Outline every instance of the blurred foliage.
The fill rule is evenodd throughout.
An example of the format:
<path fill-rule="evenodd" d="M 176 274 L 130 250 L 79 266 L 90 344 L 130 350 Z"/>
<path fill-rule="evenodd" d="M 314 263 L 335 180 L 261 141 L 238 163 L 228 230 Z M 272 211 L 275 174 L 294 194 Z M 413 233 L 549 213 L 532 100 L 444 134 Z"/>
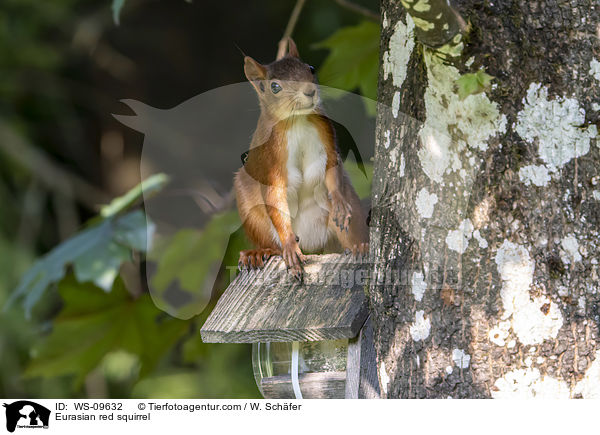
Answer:
<path fill-rule="evenodd" d="M 354 92 L 358 90 L 361 95 L 371 100 L 365 100 L 369 114 L 375 115 L 375 101 L 377 97 L 377 85 L 379 58 L 379 45 L 380 29 L 378 23 L 365 21 L 357 25 L 340 29 L 327 39 L 314 45 L 315 47 L 329 49 L 330 53 L 319 70 L 319 76 L 321 84 L 346 91 Z M 340 93 L 341 97 L 345 93 Z"/>
<path fill-rule="evenodd" d="M 162 243 L 163 249 L 153 252 L 149 258 L 158 264 L 150 286 L 158 291 L 136 295 L 128 291 L 118 274 L 121 264 L 131 258 L 131 252 L 145 252 L 154 227 L 140 210 L 126 211 L 144 193 L 141 187 L 145 185 L 154 193 L 166 183 L 156 183 L 164 178 L 158 175 L 137 186 L 122 197 L 114 200 L 109 207 L 114 213 L 59 245 L 35 264 L 25 275 L 12 298 L 25 296 L 24 308 L 28 315 L 50 284 L 60 280 L 57 291 L 63 301 L 62 310 L 53 318 L 51 333 L 41 338 L 31 351 L 31 359 L 24 373 L 26 377 L 73 375 L 73 389 L 79 389 L 90 372 L 103 365 L 109 379 L 122 381 L 120 373 L 140 379 L 152 374 L 157 364 L 196 323 L 194 316 L 202 312 L 212 297 L 206 286 L 210 270 L 232 263 L 240 249 L 248 247 L 236 211 L 215 214 L 203 231 L 184 228 Z M 140 383 L 135 392 L 140 397 L 169 397 L 169 387 L 179 391 L 178 397 L 188 397 L 188 388 L 178 389 L 192 380 L 200 381 L 214 375 L 214 369 L 222 370 L 229 365 L 223 360 L 228 354 L 237 355 L 241 346 L 228 346 L 218 351 L 216 358 L 207 353 L 207 345 L 201 342 L 197 333 L 183 342 L 181 358 L 184 365 L 204 360 L 208 371 L 199 373 L 179 371 L 158 377 L 153 383 Z M 179 282 L 181 289 L 190 292 L 190 301 L 182 307 L 177 307 L 176 318 L 164 315 L 164 310 L 173 314 L 166 298 L 157 303 L 168 286 L 175 281 Z M 354 162 L 347 162 L 346 167 L 360 197 L 369 196 L 373 164 L 365 164 L 366 175 Z M 207 397 L 220 396 L 217 388 L 206 391 Z M 66 274 L 69 264 L 73 265 L 73 274 Z M 191 388 L 189 398 L 199 393 Z M 241 372 L 233 370 L 236 376 L 242 377 Z M 211 291 L 213 282 L 208 280 Z"/>
<path fill-rule="evenodd" d="M 16 67 L 25 65 L 49 71 L 57 68 L 61 61 L 61 54 L 52 43 L 52 39 L 45 38 L 49 29 L 53 26 L 59 27 L 70 21 L 72 14 L 72 8 L 78 0 L 56 0 L 52 2 L 45 2 L 41 3 L 34 0 L 4 0 L 2 6 L 2 13 L 0 13 L 0 60 L 0 67 L 9 71 L 14 71 Z M 16 83 L 3 80 L 3 90 L 9 92 L 16 89 L 12 86 L 6 86 Z M 18 19 L 26 15 L 28 19 Z"/>
<path fill-rule="evenodd" d="M 90 281 L 106 291 L 110 290 L 122 263 L 130 259 L 132 250 L 145 252 L 147 244 L 147 235 L 153 235 L 153 226 L 151 222 L 147 222 L 146 216 L 141 211 L 137 210 L 118 218 L 108 218 L 99 224 L 84 230 L 75 236 L 63 242 L 50 252 L 35 262 L 33 266 L 24 276 L 21 282 L 9 299 L 9 304 L 16 299 L 23 297 L 26 316 L 30 316 L 32 308 L 39 300 L 44 292 L 50 285 L 59 281 L 64 277 L 67 266 L 72 265 L 75 275 L 80 282 Z"/>
<path fill-rule="evenodd" d="M 218 297 L 234 275 L 239 251 L 249 246 L 235 210 L 216 213 L 203 228 L 180 228 L 168 234 L 156 234 L 144 211 L 143 201 L 165 189 L 168 179 L 158 174 L 120 196 L 126 188 L 110 194 L 118 197 L 106 205 L 60 190 L 37 176 L 40 162 L 17 163 L 5 157 L 0 143 L 0 272 L 0 355 L 0 395 L 6 397 L 181 397 L 260 397 L 253 378 L 249 345 L 202 343 L 198 331 Z M 145 75 L 130 75 L 139 59 L 129 59 L 121 52 L 128 48 L 151 47 L 145 55 L 148 63 L 182 45 L 175 35 L 155 31 L 156 23 L 151 23 L 152 35 L 134 17 L 143 9 L 157 8 L 144 19 L 164 20 L 159 8 L 182 8 L 179 1 L 166 6 L 153 2 L 127 2 L 118 0 L 54 0 L 48 3 L 31 0 L 4 0 L 0 16 L 0 118 L 25 145 L 43 151 L 49 163 L 60 169 L 59 173 L 73 173 L 98 188 L 122 174 L 108 174 L 98 154 L 107 152 L 104 134 L 111 128 L 106 120 L 120 97 L 142 79 L 165 72 L 154 64 Z M 361 16 L 339 8 L 334 2 L 308 2 L 294 37 L 305 47 L 316 39 L 327 38 L 315 47 L 328 50 L 315 53 L 307 50 L 302 55 L 322 63 L 320 77 L 322 84 L 360 93 L 369 98 L 376 97 L 378 30 L 376 23 L 361 23 Z M 279 33 L 294 4 L 274 1 L 251 19 L 272 20 L 272 31 Z M 361 199 L 369 195 L 372 166 L 346 162 L 346 167 Z M 199 77 L 193 66 L 184 58 L 173 76 L 193 75 L 192 90 L 208 76 L 241 78 L 241 68 L 226 76 L 218 69 Z M 147 84 L 148 90 L 178 95 L 160 79 Z M 229 41 L 214 44 L 213 61 L 234 45 Z M 115 27 L 121 20 L 121 46 L 116 45 Z M 122 80 L 114 95 L 106 89 L 117 80 Z M 376 10 L 375 0 L 356 0 Z M 211 5 L 196 3 L 202 14 Z M 159 37 L 164 46 L 151 42 Z M 135 178 L 139 181 L 139 161 Z"/>
<path fill-rule="evenodd" d="M 76 374 L 75 381 L 76 387 L 80 386 L 86 375 L 98 365 L 107 353 L 116 350 L 122 350 L 136 356 L 140 366 L 139 375 L 143 377 L 152 371 L 158 361 L 188 329 L 187 322 L 171 318 L 160 319 L 161 312 L 153 303 L 149 294 L 144 294 L 134 300 L 126 289 L 121 279 L 116 280 L 111 291 L 107 294 L 101 289 L 90 284 L 77 281 L 73 276 L 66 276 L 57 287 L 64 302 L 62 310 L 54 319 L 52 332 L 33 348 L 33 358 L 25 372 L 25 376 L 41 376 L 50 377 L 65 374 Z"/>
<path fill-rule="evenodd" d="M 157 300 L 161 294 L 144 292 L 136 295 L 136 289 L 128 289 L 118 274 L 123 262 L 131 261 L 134 253 L 143 253 L 154 236 L 154 226 L 137 207 L 139 200 L 155 194 L 166 185 L 166 178 L 159 174 L 146 180 L 102 209 L 101 215 L 90 220 L 87 228 L 60 244 L 33 265 L 11 296 L 11 300 L 24 296 L 24 311 L 29 315 L 37 303 L 43 300 L 44 291 L 56 282 L 63 308 L 53 317 L 50 333 L 36 340 L 30 351 L 30 360 L 24 372 L 25 378 L 56 378 L 66 375 L 74 391 L 79 391 L 88 377 L 100 368 L 108 384 L 127 384 L 132 388 L 141 380 L 156 372 L 157 365 L 172 353 L 178 354 L 176 343 L 187 336 L 180 359 L 184 366 L 207 364 L 209 370 L 227 368 L 221 359 L 213 368 L 214 357 L 202 364 L 197 358 L 207 355 L 199 338 L 197 319 L 191 315 L 172 317 L 165 314 Z M 211 268 L 221 269 L 225 247 L 230 246 L 238 252 L 247 243 L 231 241 L 240 225 L 236 212 L 215 214 L 204 230 L 181 229 L 163 244 L 165 248 L 161 256 L 155 253 L 158 266 L 155 280 L 165 288 L 174 281 L 180 281 L 185 289 L 192 292 L 204 289 Z M 193 384 L 178 393 L 178 388 L 189 378 L 209 380 L 213 374 L 198 375 L 195 369 L 169 369 L 169 376 L 161 375 L 156 378 L 156 385 L 141 384 L 137 393 L 141 398 L 148 394 L 169 397 L 194 397 L 204 393 L 208 397 L 229 396 L 230 380 L 223 381 L 223 391 L 213 386 L 201 394 Z M 232 389 L 233 395 L 240 397 L 254 397 L 257 393 L 252 376 L 238 379 L 240 389 Z M 246 346 L 229 346 L 227 353 L 217 352 L 220 359 L 232 354 L 238 359 Z M 192 305 L 193 315 L 201 313 L 210 300 L 210 290 L 199 308 Z M 233 258 L 230 251 L 226 258 Z"/>
<path fill-rule="evenodd" d="M 210 300 L 213 288 L 214 278 L 221 267 L 228 242 L 231 236 L 241 225 L 237 211 L 227 211 L 213 216 L 205 228 L 201 231 L 190 228 L 180 230 L 172 236 L 158 244 L 160 247 L 152 250 L 147 259 L 157 262 L 156 271 L 151 278 L 149 283 L 155 303 L 162 309 L 179 318 L 187 319 L 201 312 L 207 305 Z M 179 303 L 176 307 L 169 300 L 165 293 L 172 288 L 173 283 L 177 283 L 180 294 L 178 298 Z M 236 264 L 235 261 L 224 264 Z M 241 249 L 248 247 L 244 245 Z"/>

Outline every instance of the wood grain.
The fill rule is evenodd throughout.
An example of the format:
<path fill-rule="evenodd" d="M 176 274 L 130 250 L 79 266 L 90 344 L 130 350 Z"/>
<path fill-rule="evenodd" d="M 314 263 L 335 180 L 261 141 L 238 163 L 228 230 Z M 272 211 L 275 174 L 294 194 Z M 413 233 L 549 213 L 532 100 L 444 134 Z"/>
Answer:
<path fill-rule="evenodd" d="M 351 399 L 364 398 L 369 399 L 380 398 L 380 392 L 377 371 L 376 355 L 373 340 L 373 329 L 371 320 L 368 317 L 358 337 L 349 340 L 346 374 L 345 399 Z"/>
<path fill-rule="evenodd" d="M 299 375 L 299 383 L 303 398 L 308 399 L 343 399 L 344 395 L 346 376 L 346 372 L 325 372 L 321 373 L 305 373 Z M 265 398 L 280 399 L 287 399 L 294 398 L 294 394 L 290 375 L 262 378 L 261 389 Z"/>
<path fill-rule="evenodd" d="M 304 267 L 304 279 L 301 283 L 288 274 L 281 257 L 272 257 L 263 270 L 241 271 L 224 293 L 200 331 L 203 342 L 219 342 L 236 343 L 310 341 L 331 340 L 356 337 L 368 314 L 367 300 L 364 291 L 370 265 L 355 259 L 352 255 L 338 254 L 310 255 Z"/>

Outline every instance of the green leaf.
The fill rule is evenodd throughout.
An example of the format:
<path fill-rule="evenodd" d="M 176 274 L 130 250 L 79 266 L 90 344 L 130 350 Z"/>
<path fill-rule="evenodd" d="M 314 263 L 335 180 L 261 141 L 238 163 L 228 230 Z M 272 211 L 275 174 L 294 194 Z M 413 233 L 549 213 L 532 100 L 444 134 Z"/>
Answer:
<path fill-rule="evenodd" d="M 22 278 L 18 286 L 11 295 L 4 309 L 17 299 L 24 298 L 24 308 L 28 318 L 33 307 L 39 300 L 48 286 L 59 281 L 64 277 L 66 268 L 72 264 L 74 268 L 75 275 L 79 280 L 93 282 L 107 291 L 111 288 L 121 263 L 129 259 L 131 250 L 146 251 L 148 235 L 152 235 L 154 227 L 152 223 L 146 223 L 146 216 L 140 209 L 125 215 L 107 219 L 95 226 L 88 228 L 71 238 L 63 242 L 47 254 L 36 261 L 29 271 Z"/>
<path fill-rule="evenodd" d="M 183 318 L 188 318 L 199 313 L 209 301 L 214 283 L 214 276 L 222 263 L 229 238 L 241 226 L 237 212 L 233 211 L 215 215 L 203 231 L 192 229 L 184 229 L 179 231 L 168 241 L 160 247 L 150 252 L 148 258 L 157 263 L 157 269 L 150 281 L 152 293 L 160 307 L 173 315 Z M 188 294 L 189 301 L 181 306 L 171 306 L 165 293 L 173 284 L 177 284 L 179 288 Z"/>
<path fill-rule="evenodd" d="M 114 240 L 136 251 L 146 252 L 148 249 L 148 245 L 151 240 L 155 230 L 155 226 L 140 209 L 123 216 L 116 221 L 113 227 L 113 236 Z"/>
<path fill-rule="evenodd" d="M 125 0 L 112 0 L 112 6 L 113 20 L 116 25 L 120 25 L 120 13 L 123 6 L 124 6 Z"/>
<path fill-rule="evenodd" d="M 363 163 L 366 174 L 364 173 L 356 162 L 348 159 L 344 164 L 344 168 L 350 177 L 352 185 L 360 199 L 363 199 L 369 197 L 371 193 L 371 187 L 373 171 L 373 164 L 368 162 Z"/>
<path fill-rule="evenodd" d="M 470 95 L 474 95 L 489 89 L 491 82 L 494 77 L 486 73 L 482 69 L 474 73 L 468 73 L 463 75 L 455 81 L 458 87 L 458 94 L 460 99 L 463 100 Z"/>
<path fill-rule="evenodd" d="M 130 207 L 138 201 L 144 196 L 146 199 L 163 189 L 169 180 L 167 175 L 160 173 L 151 176 L 133 188 L 124 195 L 114 199 L 107 205 L 102 208 L 100 213 L 102 217 L 111 217 L 125 210 Z"/>
<path fill-rule="evenodd" d="M 39 259 L 23 277 L 18 286 L 8 299 L 5 309 L 19 298 L 24 298 L 24 308 L 28 318 L 31 313 L 31 309 L 41 297 L 48 286 L 61 280 L 64 276 L 66 267 L 73 264 L 75 275 L 80 281 L 91 281 L 106 291 L 110 291 L 121 264 L 129 259 L 131 250 L 146 252 L 155 228 L 153 224 L 140 209 L 121 215 L 144 196 L 147 198 L 162 189 L 169 180 L 165 174 L 157 174 L 148 178 L 121 197 L 117 198 L 101 210 L 101 216 L 91 220 L 91 225 L 76 235 L 60 244 L 46 255 Z"/>
<path fill-rule="evenodd" d="M 359 90 L 362 95 L 372 100 L 376 100 L 377 94 L 377 88 L 379 57 L 379 47 L 380 29 L 378 24 L 369 21 L 365 21 L 356 26 L 342 28 L 327 39 L 314 46 L 318 48 L 326 48 L 330 50 L 330 54 L 325 60 L 319 71 L 319 77 L 321 84 L 351 92 Z M 370 114 L 374 114 L 374 102 L 367 106 Z"/>
<path fill-rule="evenodd" d="M 80 385 L 86 375 L 96 367 L 108 353 L 121 350 L 137 356 L 140 364 L 140 376 L 145 376 L 152 370 L 160 359 L 188 329 L 189 322 L 169 318 L 158 321 L 164 315 L 153 303 L 149 295 L 145 294 L 134 300 L 126 290 L 121 280 L 117 279 L 110 293 L 106 293 L 91 284 L 79 284 L 72 276 L 67 276 L 59 285 L 59 292 L 64 301 L 64 307 L 55 320 L 52 332 L 39 343 L 32 351 L 33 357 L 24 374 L 29 377 L 39 376 L 52 377 L 68 374 L 75 374 L 76 385 Z"/>
<path fill-rule="evenodd" d="M 92 282 L 97 286 L 109 292 L 118 273 L 121 263 L 131 258 L 131 253 L 129 249 L 115 243 L 109 239 L 105 239 L 94 249 L 88 251 L 74 260 L 74 272 L 78 281 L 83 282 Z"/>

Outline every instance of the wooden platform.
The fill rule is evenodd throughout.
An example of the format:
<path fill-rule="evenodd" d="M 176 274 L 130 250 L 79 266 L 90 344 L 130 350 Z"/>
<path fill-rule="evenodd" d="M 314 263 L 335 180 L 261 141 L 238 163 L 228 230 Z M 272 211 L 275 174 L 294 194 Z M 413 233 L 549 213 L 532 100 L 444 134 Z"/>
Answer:
<path fill-rule="evenodd" d="M 264 269 L 257 271 L 241 271 L 221 297 L 200 332 L 203 342 L 236 343 L 307 341 L 331 340 L 356 337 L 367 318 L 368 308 L 365 293 L 369 268 L 351 255 L 340 254 L 308 255 L 308 261 L 304 268 L 304 281 L 300 283 L 288 273 L 280 256 L 271 258 Z"/>

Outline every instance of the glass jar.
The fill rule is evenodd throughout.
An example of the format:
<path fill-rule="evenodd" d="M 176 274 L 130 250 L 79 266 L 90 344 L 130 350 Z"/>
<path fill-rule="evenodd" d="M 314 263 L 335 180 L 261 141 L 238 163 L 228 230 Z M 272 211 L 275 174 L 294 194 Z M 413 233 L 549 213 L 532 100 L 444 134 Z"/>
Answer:
<path fill-rule="evenodd" d="M 266 398 L 344 398 L 345 394 L 347 356 L 348 350 L 348 339 L 306 342 L 284 342 L 254 343 L 252 354 L 254 374 L 257 385 L 262 395 Z"/>

